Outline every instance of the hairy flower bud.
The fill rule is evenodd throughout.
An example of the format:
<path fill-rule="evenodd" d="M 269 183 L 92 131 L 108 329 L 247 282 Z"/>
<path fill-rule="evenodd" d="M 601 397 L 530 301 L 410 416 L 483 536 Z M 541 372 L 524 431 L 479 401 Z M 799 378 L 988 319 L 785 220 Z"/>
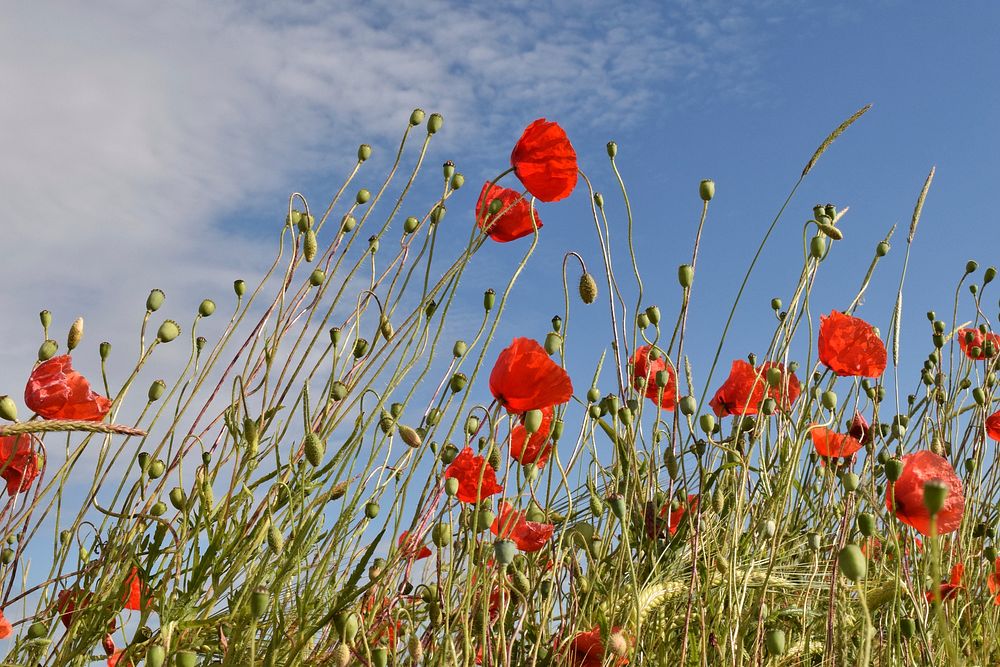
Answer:
<path fill-rule="evenodd" d="M 592 274 L 586 272 L 580 277 L 579 288 L 579 293 L 582 301 L 586 304 L 591 304 L 596 300 L 598 293 L 598 289 L 596 281 Z"/>
<path fill-rule="evenodd" d="M 81 341 L 83 336 L 84 322 L 83 317 L 78 317 L 70 327 L 67 338 L 67 348 L 71 351 L 77 347 Z"/>

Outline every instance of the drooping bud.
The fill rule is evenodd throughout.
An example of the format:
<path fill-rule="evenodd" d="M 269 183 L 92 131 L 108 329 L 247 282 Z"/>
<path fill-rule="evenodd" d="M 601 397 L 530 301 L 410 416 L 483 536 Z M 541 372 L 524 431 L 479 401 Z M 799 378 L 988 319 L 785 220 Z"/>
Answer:
<path fill-rule="evenodd" d="M 303 242 L 303 256 L 307 262 L 312 262 L 315 258 L 318 252 L 318 241 L 316 233 L 313 229 L 309 229 L 306 233 Z"/>
<path fill-rule="evenodd" d="M 180 327 L 174 320 L 165 320 L 160 326 L 157 332 L 157 340 L 162 343 L 167 343 L 172 341 L 180 335 Z"/>
<path fill-rule="evenodd" d="M 383 316 L 380 321 L 380 325 L 379 330 L 382 336 L 388 341 L 392 339 L 394 335 L 394 329 L 390 321 L 387 317 Z"/>
<path fill-rule="evenodd" d="M 283 549 L 285 543 L 285 539 L 279 528 L 269 521 L 268 523 L 267 536 L 267 542 L 272 551 L 277 554 L 280 554 Z"/>
<path fill-rule="evenodd" d="M 586 304 L 591 304 L 596 300 L 598 293 L 598 289 L 596 281 L 592 274 L 584 272 L 581 277 L 579 284 L 579 293 L 582 301 Z"/>
<path fill-rule="evenodd" d="M 159 289 L 153 289 L 147 298 L 146 305 L 147 312 L 155 312 L 161 307 L 165 298 L 165 293 Z"/>
<path fill-rule="evenodd" d="M 320 467 L 325 454 L 326 446 L 325 442 L 314 432 L 306 433 L 304 444 L 304 454 L 308 463 L 314 467 Z"/>
<path fill-rule="evenodd" d="M 822 259 L 826 252 L 826 246 L 825 237 L 818 235 L 812 238 L 810 242 L 810 256 L 817 259 Z"/>
<path fill-rule="evenodd" d="M 715 190 L 715 186 L 714 181 L 708 179 L 700 181 L 699 191 L 700 196 L 703 201 L 707 202 L 714 198 Z"/>
<path fill-rule="evenodd" d="M 419 433 L 414 429 L 403 424 L 397 424 L 397 429 L 401 438 L 405 444 L 412 448 L 420 447 L 422 443 L 422 439 Z"/>
<path fill-rule="evenodd" d="M 82 317 L 78 317 L 70 327 L 67 338 L 67 348 L 71 351 L 77 347 L 81 341 L 83 335 L 84 321 Z"/>

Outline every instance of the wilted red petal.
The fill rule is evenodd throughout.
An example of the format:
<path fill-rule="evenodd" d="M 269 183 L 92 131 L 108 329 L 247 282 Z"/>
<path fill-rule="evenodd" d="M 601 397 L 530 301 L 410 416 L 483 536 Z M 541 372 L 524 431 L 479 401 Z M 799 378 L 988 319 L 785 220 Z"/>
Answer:
<path fill-rule="evenodd" d="M 572 383 L 566 371 L 553 361 L 536 341 L 526 338 L 515 338 L 510 346 L 501 352 L 492 370 L 489 382 L 491 393 L 498 402 L 510 412 L 519 413 L 534 409 L 539 409 L 567 402 L 573 393 Z"/>
<path fill-rule="evenodd" d="M 850 436 L 860 442 L 862 446 L 869 444 L 873 441 L 873 432 L 864 416 L 856 410 L 848 431 Z"/>
<path fill-rule="evenodd" d="M 948 461 L 944 458 L 928 450 L 923 450 L 903 456 L 903 472 L 896 484 L 890 484 L 886 492 L 886 507 L 891 511 L 895 508 L 896 517 L 925 536 L 930 534 L 930 516 L 924 504 L 923 495 L 924 484 L 931 480 L 938 480 L 947 487 L 948 493 L 943 509 L 937 514 L 936 521 L 938 534 L 945 534 L 955 531 L 960 527 L 965 507 L 964 494 L 961 481 Z"/>
<path fill-rule="evenodd" d="M 68 354 L 54 357 L 38 365 L 30 375 L 25 391 L 24 399 L 27 407 L 46 419 L 61 419 L 95 421 L 101 421 L 110 409 L 111 403 L 107 398 L 92 391 L 89 383 L 84 376 L 72 369 L 71 358 Z"/>
<path fill-rule="evenodd" d="M 511 156 L 511 163 L 517 176 L 528 191 L 539 200 L 546 202 L 558 201 L 568 196 L 574 189 L 578 179 L 577 156 L 563 129 L 557 124 L 541 118 L 531 123 L 525 130 L 513 149 Z"/>
<path fill-rule="evenodd" d="M 475 455 L 470 447 L 465 447 L 446 469 L 444 473 L 445 478 L 457 478 L 459 486 L 456 496 L 459 501 L 467 503 L 476 503 L 489 496 L 502 492 L 504 488 L 497 483 L 496 472 L 484 457 Z"/>
<path fill-rule="evenodd" d="M 978 360 L 993 357 L 1000 348 L 1000 335 L 988 331 L 985 335 L 977 329 L 973 328 L 965 328 L 959 330 L 956 335 L 961 349 L 967 357 L 974 360 Z M 986 344 L 987 340 L 991 343 L 992 351 L 991 349 L 989 355 Z M 973 348 L 978 348 L 975 352 Z"/>
<path fill-rule="evenodd" d="M 861 442 L 850 435 L 835 432 L 825 427 L 815 425 L 810 432 L 815 451 L 821 456 L 829 458 L 846 458 L 854 455 L 862 446 Z"/>
<path fill-rule="evenodd" d="M 523 424 L 516 426 L 511 433 L 511 456 L 522 465 L 534 464 L 540 468 L 544 467 L 554 445 L 549 438 L 554 411 L 552 405 L 541 409 L 542 413 L 542 420 L 540 428 L 529 437 Z"/>
<path fill-rule="evenodd" d="M 887 354 L 885 346 L 871 325 L 859 318 L 832 311 L 829 316 L 821 316 L 818 347 L 820 361 L 839 376 L 849 376 L 878 377 L 884 372 L 887 362 Z"/>
<path fill-rule="evenodd" d="M 5 479 L 8 496 L 12 496 L 19 492 L 28 490 L 40 471 L 39 455 L 34 450 L 30 436 L 26 435 L 0 437 L 0 478 Z"/>
<path fill-rule="evenodd" d="M 491 527 L 491 532 L 498 537 L 512 540 L 520 551 L 527 552 L 537 552 L 549 541 L 554 531 L 554 525 L 526 520 L 526 512 L 517 511 L 508 502 L 501 502 L 499 515 L 495 518 Z"/>
<path fill-rule="evenodd" d="M 475 211 L 477 225 L 487 233 L 496 242 L 509 242 L 534 233 L 530 205 L 518 191 L 495 185 L 490 189 L 490 182 L 486 182 L 479 196 Z M 490 216 L 489 211 L 490 203 L 497 199 L 501 201 L 500 213 Z M 540 230 L 543 225 L 536 211 L 533 219 Z"/>
<path fill-rule="evenodd" d="M 415 560 L 420 560 L 431 556 L 433 552 L 425 544 L 420 544 L 419 550 L 416 549 L 417 544 L 414 544 L 414 540 L 410 539 L 408 531 L 403 531 L 398 538 L 398 546 L 403 554 L 407 557 L 411 557 Z"/>
<path fill-rule="evenodd" d="M 633 367 L 633 386 L 639 390 L 641 378 L 646 378 L 645 391 L 645 397 L 656 402 L 659 396 L 659 406 L 665 410 L 672 411 L 676 408 L 677 384 L 676 373 L 671 365 L 667 365 L 665 356 L 660 352 L 658 358 L 654 360 L 649 358 L 651 346 L 645 345 L 638 348 L 633 355 L 631 360 Z M 666 384 L 662 389 L 662 397 L 660 397 L 660 388 L 656 382 L 656 376 L 659 371 L 667 371 L 668 379 Z"/>

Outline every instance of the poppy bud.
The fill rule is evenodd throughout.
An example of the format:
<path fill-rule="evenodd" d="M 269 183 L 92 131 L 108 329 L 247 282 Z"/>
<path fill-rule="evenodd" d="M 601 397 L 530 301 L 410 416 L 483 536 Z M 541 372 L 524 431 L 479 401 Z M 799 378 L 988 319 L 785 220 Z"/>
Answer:
<path fill-rule="evenodd" d="M 331 654 L 331 663 L 333 667 L 349 667 L 351 660 L 351 653 L 349 647 L 345 644 L 340 642 L 334 649 Z"/>
<path fill-rule="evenodd" d="M 380 321 L 380 326 L 379 331 L 381 334 L 387 341 L 391 340 L 394 334 L 394 329 L 390 321 L 387 317 L 383 316 Z"/>
<path fill-rule="evenodd" d="M 185 506 L 185 495 L 183 490 L 179 487 L 173 487 L 169 493 L 168 497 L 173 507 L 177 510 L 183 510 Z"/>
<path fill-rule="evenodd" d="M 901 636 L 905 639 L 910 639 L 916 634 L 916 624 L 913 618 L 904 617 L 900 619 L 899 624 Z"/>
<path fill-rule="evenodd" d="M 48 310 L 42 310 L 39 314 L 40 321 L 43 328 L 46 332 L 50 326 L 52 321 L 52 313 Z"/>
<path fill-rule="evenodd" d="M 311 432 L 306 435 L 304 443 L 304 452 L 307 462 L 314 467 L 320 466 L 324 457 L 326 446 L 322 439 L 316 434 Z"/>
<path fill-rule="evenodd" d="M 316 234 L 314 230 L 310 229 L 306 232 L 303 242 L 303 256 L 307 262 L 312 262 L 316 257 L 318 250 L 318 242 Z"/>
<path fill-rule="evenodd" d="M 421 108 L 417 108 L 412 111 L 409 119 L 409 123 L 411 126 L 415 126 L 419 125 L 424 121 L 425 113 Z"/>
<path fill-rule="evenodd" d="M 37 356 L 39 361 L 46 361 L 54 356 L 58 350 L 58 343 L 54 340 L 48 339 L 42 343 L 38 351 L 38 355 Z"/>
<path fill-rule="evenodd" d="M 386 667 L 388 662 L 388 649 L 384 647 L 378 647 L 371 650 L 372 658 L 372 663 L 373 667 Z"/>
<path fill-rule="evenodd" d="M 690 416 L 694 414 L 697 410 L 697 400 L 692 396 L 689 395 L 682 397 L 678 404 L 683 415 Z"/>
<path fill-rule="evenodd" d="M 608 153 L 609 158 L 615 158 L 617 151 L 617 144 L 613 141 L 609 141 L 606 145 L 607 155 Z"/>
<path fill-rule="evenodd" d="M 822 259 L 826 252 L 826 246 L 825 237 L 817 235 L 810 240 L 810 256 L 817 259 Z"/>
<path fill-rule="evenodd" d="M 437 112 L 430 115 L 427 124 L 427 128 L 428 134 L 432 135 L 439 131 L 443 124 L 443 116 Z"/>
<path fill-rule="evenodd" d="M 699 193 L 700 197 L 703 201 L 707 202 L 713 199 L 715 192 L 715 185 L 713 180 L 705 179 L 700 182 L 699 189 Z"/>
<path fill-rule="evenodd" d="M 940 512 L 943 507 L 948 495 L 948 487 L 939 480 L 931 479 L 924 483 L 923 490 L 923 496 L 924 504 L 931 516 L 933 516 Z"/>
<path fill-rule="evenodd" d="M 357 359 L 362 358 L 366 353 L 368 349 L 369 344 L 367 340 L 362 338 L 358 338 L 355 342 L 353 350 L 353 356 Z"/>
<path fill-rule="evenodd" d="M 549 332 L 546 336 L 544 343 L 544 348 L 547 354 L 554 355 L 560 350 L 562 342 L 561 336 L 557 333 L 553 332 Z"/>
<path fill-rule="evenodd" d="M 406 234 L 410 234 L 417 230 L 419 224 L 419 220 L 415 217 L 411 216 L 406 218 L 404 222 L 404 231 Z"/>
<path fill-rule="evenodd" d="M 683 264 L 678 267 L 678 279 L 682 288 L 690 288 L 693 282 L 694 270 L 692 266 L 687 264 Z"/>
<path fill-rule="evenodd" d="M 453 497 L 457 494 L 459 486 L 459 482 L 457 478 L 451 477 L 445 479 L 445 492 L 449 497 Z M 444 459 L 444 456 L 441 457 Z"/>
<path fill-rule="evenodd" d="M 619 494 L 612 494 L 607 497 L 608 504 L 613 514 L 620 520 L 622 520 L 625 514 L 625 498 Z"/>
<path fill-rule="evenodd" d="M 712 433 L 716 425 L 715 419 L 714 415 L 710 414 L 704 414 L 700 416 L 699 422 L 701 427 L 704 432 L 708 434 Z"/>
<path fill-rule="evenodd" d="M 354 217 L 349 214 L 345 214 L 345 215 L 342 219 L 341 226 L 342 232 L 348 233 L 352 231 L 356 225 L 357 221 Z"/>
<path fill-rule="evenodd" d="M 647 317 L 650 323 L 655 326 L 659 324 L 661 314 L 659 308 L 656 306 L 648 306 L 645 311 Z"/>
<path fill-rule="evenodd" d="M 82 317 L 78 317 L 70 327 L 67 339 L 67 348 L 71 351 L 78 346 L 82 338 L 84 321 Z"/>
<path fill-rule="evenodd" d="M 591 304 L 596 300 L 598 293 L 597 283 L 592 274 L 588 273 L 583 273 L 580 279 L 579 286 L 579 293 L 582 301 L 586 304 Z"/>
<path fill-rule="evenodd" d="M 430 219 L 432 223 L 436 224 L 440 222 L 445 215 L 446 211 L 446 207 L 442 204 L 437 204 L 431 211 Z"/>
<path fill-rule="evenodd" d="M 542 410 L 534 409 L 524 413 L 524 425 L 526 433 L 530 435 L 538 432 L 542 425 L 543 415 Z"/>
<path fill-rule="evenodd" d="M 461 173 L 457 173 L 451 178 L 450 185 L 452 190 L 457 190 L 461 188 L 464 184 L 464 177 Z"/>
<path fill-rule="evenodd" d="M 977 405 L 982 406 L 986 404 L 986 398 L 985 393 L 981 387 L 974 388 L 972 393 L 974 400 Z"/>
<path fill-rule="evenodd" d="M 147 298 L 146 305 L 147 312 L 155 312 L 161 307 L 165 297 L 165 293 L 159 289 L 153 289 Z"/>
<path fill-rule="evenodd" d="M 368 519 L 373 519 L 377 517 L 380 509 L 378 504 L 372 501 L 366 503 L 364 511 L 365 515 Z"/>
<path fill-rule="evenodd" d="M 502 566 L 509 565 L 513 560 L 516 553 L 516 546 L 513 541 L 504 539 L 494 541 L 494 553 L 497 563 Z"/>
<path fill-rule="evenodd" d="M 849 579 L 856 582 L 866 577 L 867 571 L 867 564 L 865 556 L 856 544 L 849 544 L 840 550 L 838 557 L 838 562 L 841 572 Z"/>
<path fill-rule="evenodd" d="M 784 631 L 779 628 L 775 628 L 768 631 L 765 638 L 765 643 L 767 650 L 770 655 L 777 656 L 784 655 L 786 648 L 786 640 Z"/>
<path fill-rule="evenodd" d="M 417 448 L 423 443 L 419 433 L 411 427 L 402 424 L 398 424 L 397 429 L 401 438 L 405 444 L 412 448 Z"/>
<path fill-rule="evenodd" d="M 285 539 L 278 527 L 269 521 L 267 531 L 267 542 L 272 551 L 277 554 L 280 554 L 283 549 Z"/>
<path fill-rule="evenodd" d="M 462 373 L 455 373 L 450 380 L 450 387 L 453 393 L 457 393 L 463 390 L 467 384 L 468 378 Z"/>
<path fill-rule="evenodd" d="M 886 477 L 890 482 L 896 482 L 900 477 L 903 471 L 903 462 L 899 459 L 894 457 L 887 460 L 884 465 Z"/>
<path fill-rule="evenodd" d="M 858 515 L 856 520 L 858 528 L 862 535 L 869 537 L 873 535 L 875 531 L 875 518 L 871 513 L 863 512 Z"/>
<path fill-rule="evenodd" d="M 821 543 L 821 537 L 819 533 L 814 531 L 810 531 L 807 536 L 807 541 L 808 545 L 811 550 L 816 551 L 820 549 Z"/>
<path fill-rule="evenodd" d="M 495 301 L 495 292 L 491 287 L 484 292 L 484 307 L 485 311 L 489 312 L 493 308 Z"/>
<path fill-rule="evenodd" d="M 826 236 L 834 240 L 843 240 L 843 235 L 842 231 L 831 224 L 819 220 L 816 224 L 820 231 Z"/>
<path fill-rule="evenodd" d="M 966 274 L 974 273 L 978 268 L 978 263 L 973 260 L 969 260 L 966 265 L 965 270 Z"/>
<path fill-rule="evenodd" d="M 603 209 L 603 204 L 604 202 L 602 194 L 598 192 L 594 194 L 593 198 L 596 206 L 599 208 Z"/>
<path fill-rule="evenodd" d="M 175 321 L 167 319 L 161 324 L 157 332 L 157 340 L 162 343 L 167 343 L 172 341 L 180 335 L 180 327 Z"/>
<path fill-rule="evenodd" d="M 824 391 L 821 395 L 821 402 L 823 406 L 829 410 L 833 410 L 836 408 L 838 399 L 836 393 L 832 391 Z"/>

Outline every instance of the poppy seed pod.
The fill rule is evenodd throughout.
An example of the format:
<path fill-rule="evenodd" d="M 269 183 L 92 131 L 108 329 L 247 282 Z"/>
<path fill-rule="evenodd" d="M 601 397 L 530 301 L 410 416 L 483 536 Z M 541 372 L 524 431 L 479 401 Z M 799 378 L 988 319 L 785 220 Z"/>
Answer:
<path fill-rule="evenodd" d="M 678 267 L 678 280 L 681 287 L 685 289 L 690 288 L 693 283 L 694 271 L 693 267 L 687 264 L 683 264 Z"/>
<path fill-rule="evenodd" d="M 546 336 L 543 347 L 548 355 L 555 355 L 560 350 L 562 343 L 562 337 L 557 333 L 553 332 L 549 332 Z"/>
<path fill-rule="evenodd" d="M 865 578 L 867 571 L 867 562 L 865 556 L 857 544 L 849 544 L 840 550 L 838 557 L 838 562 L 841 572 L 850 580 L 856 582 Z"/>
<path fill-rule="evenodd" d="M 644 312 L 640 312 L 636 317 L 636 323 L 639 329 L 643 330 L 647 328 L 650 324 L 648 316 Z"/>
<path fill-rule="evenodd" d="M 646 308 L 645 312 L 648 319 L 651 324 L 655 326 L 659 324 L 661 315 L 660 311 L 658 307 L 654 305 Z"/>
<path fill-rule="evenodd" d="M 822 259 L 826 252 L 826 246 L 825 237 L 818 235 L 812 238 L 810 242 L 810 256 L 817 259 Z"/>
<path fill-rule="evenodd" d="M 419 220 L 415 217 L 409 215 L 404 222 L 404 232 L 407 234 L 411 234 L 416 231 L 419 226 Z"/>
<path fill-rule="evenodd" d="M 442 204 L 437 204 L 431 211 L 430 219 L 432 223 L 436 224 L 440 222 L 444 217 L 446 212 L 446 207 Z"/>
<path fill-rule="evenodd" d="M 713 180 L 705 179 L 700 182 L 699 191 L 700 196 L 703 201 L 707 202 L 713 199 L 715 192 L 715 185 Z"/>
<path fill-rule="evenodd" d="M 358 149 L 358 153 L 357 154 L 359 162 L 363 162 L 370 158 L 372 151 L 371 145 L 366 144 L 361 144 Z"/>
<path fill-rule="evenodd" d="M 303 256 L 307 262 L 312 262 L 315 258 L 318 252 L 318 240 L 315 230 L 309 229 L 305 234 L 303 242 Z"/>
<path fill-rule="evenodd" d="M 355 342 L 353 350 L 353 356 L 357 359 L 362 358 L 366 353 L 368 349 L 369 344 L 367 340 L 362 338 L 358 338 Z"/>
<path fill-rule="evenodd" d="M 179 487 L 173 487 L 169 493 L 168 496 L 172 506 L 177 510 L 183 510 L 186 504 L 184 491 Z"/>
<path fill-rule="evenodd" d="M 234 291 L 238 298 L 244 296 L 246 288 L 245 281 L 237 279 L 233 284 Z"/>
<path fill-rule="evenodd" d="M 466 354 L 467 350 L 467 346 L 466 342 L 462 340 L 459 340 L 454 343 L 453 348 L 453 355 L 456 359 L 462 357 Z"/>
<path fill-rule="evenodd" d="M 692 396 L 688 395 L 681 398 L 681 399 L 678 403 L 681 413 L 686 416 L 692 416 L 697 410 L 697 400 Z"/>
<path fill-rule="evenodd" d="M 388 341 L 392 339 L 394 335 L 394 329 L 390 321 L 387 317 L 383 316 L 380 321 L 380 326 L 379 330 L 382 336 Z"/>
<path fill-rule="evenodd" d="M 209 299 L 205 299 L 200 303 L 199 308 L 199 315 L 203 317 L 209 317 L 215 312 L 216 306 L 214 302 Z"/>
<path fill-rule="evenodd" d="M 148 312 L 154 312 L 161 307 L 165 298 L 165 293 L 159 289 L 153 289 L 147 297 L 146 308 Z"/>
<path fill-rule="evenodd" d="M 416 126 L 421 124 L 424 120 L 425 116 L 425 112 L 419 108 L 415 108 L 411 113 L 409 120 L 409 124 L 412 126 Z"/>
<path fill-rule="evenodd" d="M 704 414 L 700 416 L 699 421 L 700 426 L 705 433 L 709 434 L 713 432 L 715 428 L 716 424 L 715 420 L 715 416 L 711 414 Z"/>
<path fill-rule="evenodd" d="M 592 274 L 586 272 L 580 277 L 579 288 L 579 293 L 582 301 L 586 304 L 591 304 L 596 300 L 598 293 L 598 289 L 596 281 Z"/>
<path fill-rule="evenodd" d="M 493 307 L 495 303 L 495 290 L 489 287 L 484 293 L 484 299 L 483 303 L 485 311 L 489 312 Z"/>
<path fill-rule="evenodd" d="M 43 362 L 52 358 L 58 350 L 58 344 L 55 340 L 49 339 L 42 343 L 38 351 L 37 357 L 39 361 Z"/>
<path fill-rule="evenodd" d="M 615 158 L 617 151 L 617 144 L 613 141 L 609 141 L 606 146 L 607 153 L 610 158 Z"/>
<path fill-rule="evenodd" d="M 438 113 L 432 113 L 428 119 L 427 126 L 427 131 L 430 136 L 438 132 L 441 128 L 443 124 L 443 116 Z"/>
<path fill-rule="evenodd" d="M 443 522 L 435 525 L 431 531 L 431 538 L 436 547 L 442 548 L 448 546 L 451 542 L 453 533 L 451 524 Z M 457 478 L 456 481 L 456 491 L 457 493 Z M 455 478 L 449 478 L 450 481 Z"/>
<path fill-rule="evenodd" d="M 15 422 L 17 421 L 17 409 L 15 403 L 8 395 L 0 396 L 0 418 L 8 421 Z"/>
<path fill-rule="evenodd" d="M 167 511 L 167 507 L 165 503 L 158 501 L 151 506 L 150 510 L 150 514 L 155 517 L 161 516 Z"/>
<path fill-rule="evenodd" d="M 162 460 L 158 459 L 151 462 L 149 465 L 147 473 L 150 479 L 157 479 L 162 476 L 165 471 L 165 464 Z"/>
<path fill-rule="evenodd" d="M 538 432 L 542 425 L 543 415 L 542 410 L 536 409 L 525 411 L 524 416 L 524 425 L 526 433 L 530 435 Z"/>
<path fill-rule="evenodd" d="M 846 492 L 854 492 L 860 486 L 860 479 L 858 475 L 852 472 L 844 474 L 841 478 L 841 482 Z"/>
<path fill-rule="evenodd" d="M 863 512 L 858 514 L 856 521 L 859 532 L 866 537 L 871 537 L 875 531 L 875 518 L 871 513 Z"/>
<path fill-rule="evenodd" d="M 499 565 L 504 566 L 509 565 L 513 560 L 517 550 L 516 545 L 512 540 L 502 539 L 494 541 L 494 555 L 496 560 Z"/>
<path fill-rule="evenodd" d="M 160 326 L 157 332 L 157 340 L 162 343 L 170 342 L 177 338 L 180 334 L 180 327 L 174 320 L 165 320 Z"/>
<path fill-rule="evenodd" d="M 997 270 L 994 266 L 990 266 L 985 270 L 983 278 L 983 284 L 984 286 L 994 280 L 997 274 Z"/>
<path fill-rule="evenodd" d="M 593 198 L 596 206 L 599 208 L 603 209 L 604 200 L 602 194 L 598 192 L 594 194 Z"/>
<path fill-rule="evenodd" d="M 348 233 L 352 231 L 355 228 L 357 221 L 354 217 L 349 214 L 345 214 L 341 222 L 341 228 L 343 232 Z"/>
<path fill-rule="evenodd" d="M 923 498 L 924 504 L 931 516 L 938 514 L 944 506 L 949 492 L 947 485 L 936 479 L 931 479 L 924 483 L 923 488 Z"/>
<path fill-rule="evenodd" d="M 457 173 L 450 179 L 450 185 L 452 190 L 457 190 L 461 188 L 464 184 L 464 177 L 461 173 Z"/>
<path fill-rule="evenodd" d="M 306 435 L 304 443 L 304 454 L 308 463 L 314 467 L 320 466 L 324 457 L 326 446 L 322 439 L 315 433 L 310 432 Z"/>
<path fill-rule="evenodd" d="M 373 235 L 368 238 L 369 251 L 374 255 L 379 250 L 380 244 L 378 236 Z"/>
<path fill-rule="evenodd" d="M 884 465 L 886 477 L 890 482 L 897 482 L 903 471 L 903 462 L 898 458 L 893 457 L 887 460 Z"/>
<path fill-rule="evenodd" d="M 595 403 L 600 400 L 601 396 L 600 390 L 596 387 L 591 387 L 587 393 L 587 400 L 591 403 Z"/>
<path fill-rule="evenodd" d="M 452 392 L 457 393 L 464 389 L 468 381 L 468 379 L 466 375 L 462 373 L 455 373 L 451 379 L 449 385 Z"/>
<path fill-rule="evenodd" d="M 838 398 L 835 392 L 831 391 L 824 391 L 821 395 L 821 402 L 824 407 L 829 410 L 833 410 L 837 407 Z"/>
<path fill-rule="evenodd" d="M 48 331 L 46 330 L 51 326 L 52 318 L 52 313 L 48 310 L 42 310 L 39 314 L 39 318 L 44 330 Z"/>
<path fill-rule="evenodd" d="M 361 205 L 365 204 L 371 199 L 371 194 L 369 190 L 363 188 L 358 190 L 356 194 L 356 204 Z"/>
<path fill-rule="evenodd" d="M 445 480 L 445 493 L 450 497 L 454 497 L 457 495 L 459 488 L 459 479 L 452 477 L 450 477 Z M 445 463 L 450 463 L 450 461 L 444 461 L 446 452 L 443 452 L 442 459 Z M 456 456 L 457 452 L 455 452 Z"/>
<path fill-rule="evenodd" d="M 973 260 L 969 260 L 966 265 L 965 270 L 966 274 L 974 273 L 978 268 L 978 263 Z"/>
<path fill-rule="evenodd" d="M 769 654 L 775 656 L 779 656 L 784 654 L 786 650 L 786 640 L 784 631 L 779 628 L 775 628 L 768 631 L 765 638 L 765 645 Z"/>
<path fill-rule="evenodd" d="M 82 340 L 84 320 L 81 316 L 74 321 L 69 330 L 67 338 L 67 346 L 68 350 L 74 350 Z"/>

